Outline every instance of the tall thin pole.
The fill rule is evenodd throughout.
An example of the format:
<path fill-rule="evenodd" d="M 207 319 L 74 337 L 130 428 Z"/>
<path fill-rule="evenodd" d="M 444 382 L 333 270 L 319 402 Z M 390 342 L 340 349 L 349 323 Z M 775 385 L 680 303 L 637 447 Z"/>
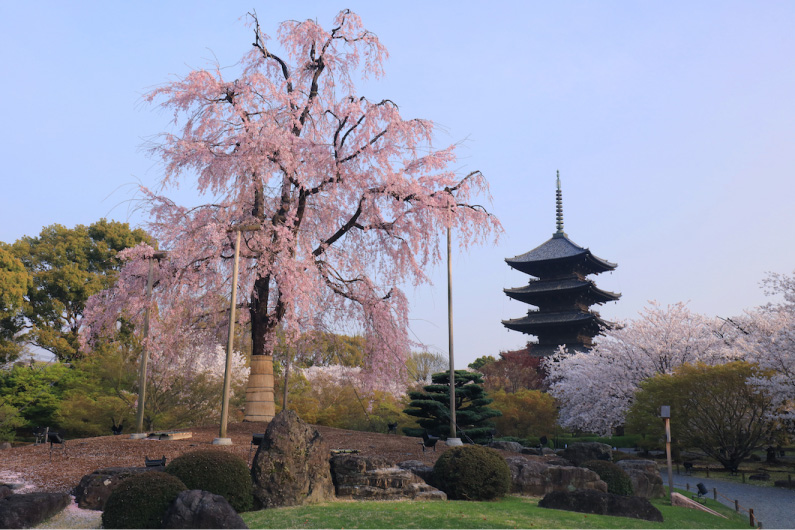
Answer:
<path fill-rule="evenodd" d="M 672 463 L 671 444 L 671 436 L 670 417 L 665 417 L 664 420 L 665 424 L 666 446 L 667 469 L 668 473 L 669 493 L 669 501 L 672 501 L 673 485 Z"/>
<path fill-rule="evenodd" d="M 234 249 L 232 288 L 230 307 L 229 327 L 226 356 L 226 360 L 224 380 L 220 428 L 219 431 L 219 438 L 213 441 L 214 444 L 221 445 L 226 445 L 231 444 L 231 439 L 227 439 L 227 428 L 232 361 L 232 355 L 234 339 L 234 329 L 236 306 L 237 292 L 239 249 L 242 230 L 236 230 L 236 237 Z"/>
<path fill-rule="evenodd" d="M 447 264 L 448 286 L 448 330 L 449 352 L 449 378 L 450 412 L 450 438 L 456 439 L 456 422 L 455 399 L 454 349 L 453 340 L 453 316 L 452 293 L 451 235 L 451 230 L 449 226 L 447 229 Z"/>
<path fill-rule="evenodd" d="M 147 290 L 146 294 L 147 298 L 147 303 L 144 316 L 142 353 L 139 372 L 139 383 L 138 404 L 136 418 L 136 433 L 142 433 L 146 395 L 146 389 L 147 369 L 149 353 L 147 344 L 150 324 L 150 308 L 153 283 L 153 263 L 154 255 L 148 259 L 148 273 Z"/>

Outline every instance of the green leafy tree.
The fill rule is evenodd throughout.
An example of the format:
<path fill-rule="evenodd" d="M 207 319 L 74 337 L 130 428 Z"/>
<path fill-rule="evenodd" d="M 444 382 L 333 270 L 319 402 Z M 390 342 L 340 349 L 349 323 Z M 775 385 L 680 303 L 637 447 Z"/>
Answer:
<path fill-rule="evenodd" d="M 116 255 L 119 251 L 144 241 L 151 244 L 152 240 L 143 230 L 130 228 L 128 224 L 103 219 L 89 226 L 79 225 L 72 229 L 56 224 L 44 227 L 38 237 L 23 237 L 9 247 L 15 258 L 22 263 L 30 278 L 22 305 L 22 313 L 14 318 L 0 320 L 0 335 L 8 339 L 10 335 L 17 344 L 30 344 L 51 352 L 60 360 L 69 361 L 80 357 L 78 337 L 86 301 L 90 296 L 113 285 L 120 265 Z"/>
<path fill-rule="evenodd" d="M 0 242 L 0 365 L 13 361 L 18 357 L 22 349 L 21 345 L 15 340 L 15 336 L 23 327 L 22 307 L 24 303 L 24 298 L 30 282 L 30 278 L 22 262 L 13 255 L 8 245 Z"/>
<path fill-rule="evenodd" d="M 47 426 L 54 427 L 58 426 L 57 417 L 64 395 L 68 390 L 75 387 L 85 375 L 80 371 L 60 363 L 49 364 L 37 363 L 27 364 L 18 363 L 9 370 L 0 372 L 0 403 L 5 403 L 16 408 L 28 427 L 41 426 Z"/>
<path fill-rule="evenodd" d="M 716 460 L 728 470 L 736 470 L 742 460 L 750 455 L 752 451 L 764 445 L 773 434 L 774 424 L 766 417 L 773 407 L 771 396 L 748 384 L 748 378 L 764 376 L 754 365 L 739 361 L 711 367 L 703 364 L 681 366 L 672 375 L 660 374 L 642 383 L 628 414 L 626 426 L 627 432 L 660 438 L 664 437 L 663 422 L 658 418 L 661 405 L 671 405 L 671 419 L 672 441 L 680 449 L 697 448 Z"/>
<path fill-rule="evenodd" d="M 482 356 L 478 358 L 474 361 L 467 366 L 474 370 L 480 370 L 484 366 L 496 362 L 496 358 L 490 355 L 486 356 Z"/>
<path fill-rule="evenodd" d="M 487 407 L 493 400 L 487 396 L 482 386 L 483 380 L 479 373 L 456 369 L 454 378 L 455 392 L 456 422 L 464 438 L 468 437 L 477 443 L 487 439 L 493 426 L 488 420 L 501 415 L 500 411 Z M 410 405 L 403 411 L 407 414 L 419 418 L 417 422 L 421 428 L 402 428 L 408 436 L 421 436 L 424 429 L 432 435 L 447 437 L 449 433 L 449 371 L 432 374 L 432 384 L 423 387 L 425 392 L 409 391 Z"/>

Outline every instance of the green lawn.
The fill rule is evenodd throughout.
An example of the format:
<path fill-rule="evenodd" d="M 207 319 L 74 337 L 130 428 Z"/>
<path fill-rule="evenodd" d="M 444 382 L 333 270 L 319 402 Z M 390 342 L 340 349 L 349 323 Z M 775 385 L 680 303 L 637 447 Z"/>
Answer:
<path fill-rule="evenodd" d="M 385 528 L 633 528 L 665 529 L 674 528 L 749 528 L 748 521 L 731 510 L 715 502 L 708 504 L 711 508 L 728 516 L 728 520 L 716 517 L 701 511 L 669 506 L 667 499 L 654 500 L 653 504 L 663 513 L 664 523 L 655 523 L 638 519 L 595 515 L 546 509 L 537 507 L 538 498 L 507 497 L 496 502 L 439 501 L 398 501 L 386 502 L 364 501 L 342 501 L 299 507 L 271 509 L 241 514 L 249 528 Z"/>

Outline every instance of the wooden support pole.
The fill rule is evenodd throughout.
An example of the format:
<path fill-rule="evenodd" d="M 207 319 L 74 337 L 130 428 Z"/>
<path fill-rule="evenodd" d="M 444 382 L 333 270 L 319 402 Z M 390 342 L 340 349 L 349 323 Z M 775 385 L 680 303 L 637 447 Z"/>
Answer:
<path fill-rule="evenodd" d="M 717 493 L 717 488 L 713 488 L 713 497 L 717 502 L 718 491 Z"/>
<path fill-rule="evenodd" d="M 241 235 L 241 231 L 237 229 L 234 250 L 234 254 L 231 297 L 227 347 L 223 390 L 222 393 L 222 400 L 221 419 L 219 431 L 219 438 L 213 441 L 214 444 L 226 445 L 232 442 L 227 437 L 227 431 L 229 400 L 231 381 L 232 358 L 234 338 L 234 328 L 236 308 L 238 269 L 239 250 Z"/>
<path fill-rule="evenodd" d="M 136 415 L 136 433 L 142 433 L 146 398 L 146 385 L 149 355 L 148 340 L 150 321 L 150 311 L 153 282 L 153 260 L 158 260 L 163 259 L 167 256 L 167 252 L 155 252 L 152 256 L 148 258 L 148 274 L 146 294 L 147 303 L 144 316 L 143 331 L 143 342 L 139 372 L 139 384 L 138 403 Z"/>
<path fill-rule="evenodd" d="M 735 510 L 738 514 L 740 510 L 739 503 L 739 502 L 736 498 L 734 502 L 735 504 Z"/>
<path fill-rule="evenodd" d="M 666 444 L 667 470 L 668 474 L 669 492 L 669 501 L 672 500 L 673 488 L 674 490 L 673 483 L 672 463 L 671 448 L 671 436 L 670 417 L 664 417 L 665 424 Z"/>
<path fill-rule="evenodd" d="M 750 526 L 752 527 L 756 527 L 755 521 L 754 512 L 753 508 L 749 508 L 749 518 Z"/>

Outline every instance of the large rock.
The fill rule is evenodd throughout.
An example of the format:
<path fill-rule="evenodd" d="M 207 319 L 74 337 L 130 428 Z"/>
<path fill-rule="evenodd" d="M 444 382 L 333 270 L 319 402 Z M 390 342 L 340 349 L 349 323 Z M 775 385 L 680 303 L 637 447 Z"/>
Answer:
<path fill-rule="evenodd" d="M 524 446 L 517 442 L 507 441 L 493 441 L 488 444 L 488 447 L 501 450 L 518 453 L 522 453 Z"/>
<path fill-rule="evenodd" d="M 41 493 L 15 494 L 10 495 L 0 500 L 0 528 L 33 528 L 58 513 L 71 503 L 70 495 L 66 493 Z"/>
<path fill-rule="evenodd" d="M 0 500 L 5 498 L 13 494 L 12 488 L 8 485 L 4 484 L 0 484 Z"/>
<path fill-rule="evenodd" d="M 410 471 L 419 477 L 428 484 L 433 484 L 433 467 L 427 465 L 423 462 L 418 460 L 407 460 L 405 461 L 398 462 L 397 466 L 401 468 Z"/>
<path fill-rule="evenodd" d="M 346 454 L 332 456 L 331 463 L 332 476 L 338 497 L 347 497 L 357 500 L 399 500 L 404 499 L 427 500 L 447 500 L 446 494 L 430 486 L 422 479 L 411 471 L 397 466 L 383 457 Z"/>
<path fill-rule="evenodd" d="M 269 424 L 251 466 L 255 500 L 264 508 L 292 506 L 334 499 L 334 486 L 332 482 L 329 463 L 330 451 L 319 432 L 301 420 L 294 411 L 281 411 Z"/>
<path fill-rule="evenodd" d="M 538 503 L 538 507 L 594 514 L 628 517 L 658 522 L 662 522 L 663 518 L 661 512 L 651 504 L 649 500 L 641 497 L 623 496 L 592 490 L 577 490 L 572 492 L 558 491 L 549 493 Z"/>
<path fill-rule="evenodd" d="M 635 460 L 628 459 L 622 460 L 616 463 L 620 467 L 628 474 L 632 482 L 634 495 L 640 497 L 649 499 L 656 498 L 664 498 L 666 494 L 663 483 L 663 479 L 655 462 L 650 460 Z"/>
<path fill-rule="evenodd" d="M 540 461 L 532 460 L 519 456 L 505 458 L 511 471 L 511 477 L 512 481 L 511 492 L 517 494 L 540 497 L 554 491 L 572 491 L 578 489 L 591 489 L 607 493 L 607 484 L 601 480 L 598 474 L 588 469 L 570 466 L 554 466 Z"/>
<path fill-rule="evenodd" d="M 601 460 L 612 461 L 612 449 L 609 445 L 596 442 L 578 442 L 570 445 L 559 455 L 571 462 L 576 466 L 580 466 L 585 462 L 592 460 Z"/>
<path fill-rule="evenodd" d="M 121 481 L 133 475 L 148 471 L 154 468 L 138 467 L 114 467 L 96 470 L 89 474 L 82 477 L 79 483 L 72 491 L 79 509 L 104 510 L 105 504 L 109 496 Z"/>
<path fill-rule="evenodd" d="M 248 528 L 242 519 L 223 496 L 200 490 L 187 490 L 181 492 L 167 509 L 163 517 L 161 528 L 168 529 L 244 529 Z"/>

